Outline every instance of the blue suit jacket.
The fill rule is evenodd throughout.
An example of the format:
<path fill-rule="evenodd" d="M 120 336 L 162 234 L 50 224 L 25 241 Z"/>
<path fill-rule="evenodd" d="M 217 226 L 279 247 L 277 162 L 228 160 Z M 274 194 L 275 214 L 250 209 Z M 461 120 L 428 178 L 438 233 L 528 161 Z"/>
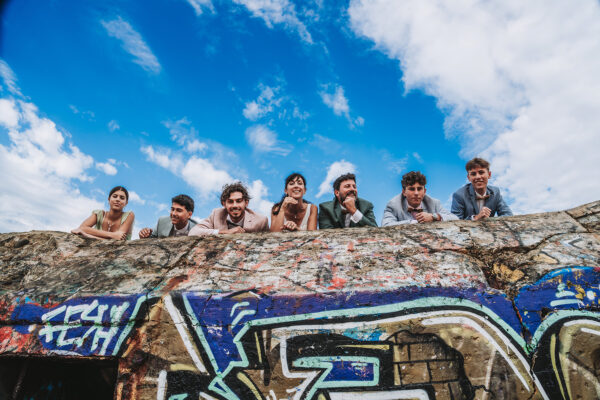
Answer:
<path fill-rule="evenodd" d="M 474 189 L 471 183 L 469 183 L 457 190 L 453 195 L 451 210 L 451 212 L 461 219 L 472 219 L 472 216 L 479 214 L 479 209 L 477 206 L 476 198 Z M 499 216 L 508 216 L 513 215 L 511 210 L 503 199 L 498 187 L 487 185 L 487 193 L 491 196 L 485 200 L 484 206 L 489 208 L 491 211 L 490 217 Z"/>

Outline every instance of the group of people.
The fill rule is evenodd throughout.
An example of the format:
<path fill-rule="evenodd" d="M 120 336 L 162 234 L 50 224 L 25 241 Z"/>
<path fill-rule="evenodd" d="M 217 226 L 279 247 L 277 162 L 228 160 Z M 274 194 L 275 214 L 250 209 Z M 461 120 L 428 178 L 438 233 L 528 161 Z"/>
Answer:
<path fill-rule="evenodd" d="M 213 210 L 210 216 L 198 222 L 193 220 L 194 200 L 183 193 L 172 198 L 170 215 L 159 219 L 155 228 L 142 228 L 139 233 L 139 238 L 231 234 L 248 232 L 313 230 L 320 229 L 377 226 L 372 203 L 357 196 L 356 176 L 351 173 L 343 174 L 333 182 L 334 198 L 317 206 L 303 198 L 306 192 L 306 178 L 298 172 L 286 177 L 283 197 L 271 208 L 271 223 L 269 227 L 268 218 L 248 208 L 250 198 L 247 188 L 240 182 L 224 185 L 220 199 L 222 207 Z M 468 183 L 454 192 L 450 212 L 444 209 L 440 201 L 426 194 L 426 177 L 418 171 L 407 172 L 402 179 L 402 192 L 388 202 L 383 215 L 382 226 L 464 219 L 477 221 L 490 217 L 512 215 L 498 188 L 487 184 L 491 175 L 489 162 L 481 158 L 474 158 L 466 164 Z M 110 211 L 96 210 L 73 232 L 88 237 L 104 239 L 130 239 L 134 220 L 133 212 L 123 210 L 128 201 L 129 194 L 123 186 L 117 186 L 110 191 L 109 198 Z"/>

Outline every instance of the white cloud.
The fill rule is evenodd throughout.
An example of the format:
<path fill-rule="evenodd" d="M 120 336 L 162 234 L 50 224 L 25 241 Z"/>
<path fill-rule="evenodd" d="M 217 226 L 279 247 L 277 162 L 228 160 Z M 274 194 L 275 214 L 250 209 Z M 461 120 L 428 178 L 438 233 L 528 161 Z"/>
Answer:
<path fill-rule="evenodd" d="M 129 201 L 142 205 L 145 205 L 146 201 L 139 196 L 140 195 L 135 192 L 130 190 L 128 193 L 129 193 Z"/>
<path fill-rule="evenodd" d="M 187 0 L 187 3 L 193 8 L 196 15 L 197 16 L 199 16 L 203 14 L 205 10 L 207 10 L 211 12 L 214 12 L 214 7 L 211 0 Z"/>
<path fill-rule="evenodd" d="M 272 153 L 285 156 L 291 151 L 291 147 L 288 145 L 278 140 L 276 133 L 264 125 L 255 125 L 248 128 L 245 133 L 247 140 L 255 152 L 264 153 Z"/>
<path fill-rule="evenodd" d="M 251 13 L 254 17 L 261 18 L 270 29 L 275 25 L 283 25 L 285 28 L 297 33 L 304 42 L 312 44 L 313 40 L 305 25 L 299 19 L 294 4 L 287 0 L 233 0 L 236 4 L 244 5 Z"/>
<path fill-rule="evenodd" d="M 344 94 L 344 90 L 342 86 L 337 85 L 333 93 L 329 93 L 324 90 L 320 92 L 321 97 L 324 103 L 333 110 L 334 114 L 340 116 L 345 116 L 350 119 L 349 114 L 350 109 L 349 108 L 348 101 Z"/>
<path fill-rule="evenodd" d="M 406 90 L 419 89 L 436 98 L 439 106 L 446 114 L 445 129 L 449 136 L 457 135 L 463 146 L 463 156 L 468 157 L 479 154 L 491 159 L 494 182 L 506 189 L 516 212 L 528 212 L 563 209 L 600 198 L 600 172 L 597 153 L 600 140 L 600 73 L 600 3 L 590 0 L 573 3 L 561 1 L 535 1 L 505 0 L 497 1 L 463 0 L 450 6 L 442 2 L 368 0 L 352 0 L 348 11 L 352 29 L 359 35 L 365 36 L 390 57 L 399 61 Z"/>
<path fill-rule="evenodd" d="M 78 109 L 75 105 L 69 105 L 69 107 L 74 114 L 79 115 L 89 120 L 94 120 L 95 116 L 95 113 L 92 111 L 82 111 Z"/>
<path fill-rule="evenodd" d="M 360 117 L 360 116 L 353 120 L 350 114 L 350 109 L 348 101 L 344 93 L 344 90 L 342 86 L 338 85 L 324 85 L 320 95 L 325 105 L 332 109 L 335 115 L 339 116 L 343 116 L 347 119 L 351 126 L 351 127 L 364 125 L 364 118 Z M 329 89 L 332 86 L 334 89 L 332 93 Z"/>
<path fill-rule="evenodd" d="M 4 60 L 0 59 L 0 77 L 4 84 L 5 85 L 0 85 L 0 90 L 4 91 L 6 89 L 11 93 L 16 94 L 20 93 L 19 86 L 18 88 L 16 76 L 12 70 Z"/>
<path fill-rule="evenodd" d="M 185 117 L 174 122 L 169 120 L 162 122 L 165 127 L 169 130 L 172 140 L 176 142 L 178 145 L 182 146 L 196 138 L 199 132 L 191 125 L 191 121 L 190 121 Z"/>
<path fill-rule="evenodd" d="M 186 151 L 192 153 L 197 152 L 201 152 L 205 151 L 208 147 L 209 146 L 205 143 L 201 142 L 197 140 L 192 140 L 186 144 Z"/>
<path fill-rule="evenodd" d="M 325 180 L 321 183 L 319 187 L 319 191 L 316 197 L 319 198 L 326 194 L 333 194 L 333 190 L 332 185 L 336 178 L 344 174 L 349 173 L 354 173 L 356 169 L 355 165 L 351 163 L 344 160 L 340 160 L 333 163 L 329 166 Z"/>
<path fill-rule="evenodd" d="M 277 99 L 275 96 L 280 89 L 280 87 L 275 87 L 275 88 L 261 84 L 260 86 L 261 92 L 257 99 L 246 103 L 243 112 L 244 117 L 252 121 L 255 121 L 273 111 L 274 107 L 279 106 L 281 102 L 281 99 Z"/>
<path fill-rule="evenodd" d="M 14 102 L 7 99 L 0 99 L 0 126 L 4 126 L 7 128 L 16 128 L 18 124 L 19 120 L 19 114 L 15 106 Z"/>
<path fill-rule="evenodd" d="M 101 171 L 108 175 L 116 175 L 118 172 L 113 159 L 112 162 L 109 159 L 106 163 L 98 162 L 96 162 L 96 168 Z"/>
<path fill-rule="evenodd" d="M 224 184 L 233 181 L 232 177 L 224 170 L 217 168 L 209 160 L 194 156 L 184 161 L 180 155 L 173 155 L 171 151 L 167 149 L 155 149 L 151 146 L 145 146 L 140 149 L 147 157 L 148 160 L 168 170 L 177 176 L 181 177 L 184 181 L 197 190 L 200 196 L 205 198 L 211 195 L 219 192 Z"/>
<path fill-rule="evenodd" d="M 161 66 L 156 57 L 141 36 L 129 23 L 118 16 L 117 18 L 109 21 L 100 21 L 102 25 L 106 30 L 109 36 L 117 38 L 121 43 L 122 48 L 133 57 L 133 62 L 139 65 L 148 72 L 154 74 L 159 74 L 161 70 Z"/>
<path fill-rule="evenodd" d="M 2 191 L 0 191 L 0 232 L 28 231 L 33 229 L 60 230 L 66 231 L 76 227 L 95 209 L 102 207 L 103 203 L 81 194 L 76 182 L 90 180 L 85 171 L 93 165 L 93 158 L 83 153 L 71 143 L 65 143 L 65 133 L 61 132 L 51 120 L 41 116 L 37 108 L 34 104 L 21 100 L 22 96 L 18 91 L 14 74 L 4 62 L 0 62 L 0 86 L 3 91 L 9 90 L 14 96 L 2 99 L 0 115 L 0 125 L 6 130 L 9 143 L 0 146 L 0 169 L 2 173 Z"/>
<path fill-rule="evenodd" d="M 115 131 L 120 129 L 120 126 L 116 120 L 112 120 L 108 123 L 108 127 L 111 132 L 115 132 Z"/>
<path fill-rule="evenodd" d="M 252 210 L 256 211 L 270 218 L 271 213 L 271 209 L 274 203 L 266 199 L 268 195 L 268 189 L 261 180 L 254 180 L 248 188 L 249 193 L 251 200 L 249 206 Z"/>

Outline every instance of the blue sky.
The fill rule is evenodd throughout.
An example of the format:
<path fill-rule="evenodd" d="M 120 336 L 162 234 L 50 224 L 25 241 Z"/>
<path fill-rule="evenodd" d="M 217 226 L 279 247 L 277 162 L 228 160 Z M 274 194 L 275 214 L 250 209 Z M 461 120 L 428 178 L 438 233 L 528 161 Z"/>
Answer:
<path fill-rule="evenodd" d="M 186 192 L 196 200 L 195 218 L 206 217 L 218 204 L 221 185 L 238 179 L 247 183 L 254 197 L 249 207 L 265 212 L 281 197 L 285 175 L 300 170 L 308 179 L 307 199 L 316 203 L 332 199 L 331 179 L 348 170 L 357 172 L 359 196 L 372 201 L 379 221 L 387 201 L 401 190 L 401 174 L 420 169 L 428 177 L 428 193 L 448 204 L 452 192 L 466 182 L 464 162 L 477 154 L 492 160 L 492 182 L 500 185 L 515 212 L 535 212 L 566 208 L 600 198 L 598 159 L 600 120 L 597 116 L 600 56 L 600 8 L 595 1 L 584 1 L 576 10 L 563 2 L 459 1 L 451 8 L 439 2 L 352 1 L 344 2 L 273 0 L 181 0 L 108 2 L 19 0 L 6 2 L 2 11 L 0 54 L 0 165 L 6 179 L 0 203 L 0 232 L 39 229 L 67 230 L 78 225 L 94 208 L 106 207 L 108 189 L 121 184 L 133 192 L 128 208 L 136 213 L 135 232 L 168 212 L 171 196 Z"/>

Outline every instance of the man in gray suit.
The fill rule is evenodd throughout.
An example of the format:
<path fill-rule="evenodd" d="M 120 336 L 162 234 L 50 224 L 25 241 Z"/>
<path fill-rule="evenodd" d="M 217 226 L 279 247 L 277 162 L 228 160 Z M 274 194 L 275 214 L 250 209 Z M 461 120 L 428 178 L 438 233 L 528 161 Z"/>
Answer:
<path fill-rule="evenodd" d="M 139 238 L 146 238 L 151 237 L 156 238 L 160 238 L 176 236 L 187 236 L 192 227 L 196 225 L 196 222 L 191 219 L 194 208 L 194 202 L 192 198 L 184 194 L 181 194 L 172 198 L 172 203 L 170 215 L 159 218 L 155 229 L 147 228 L 143 228 L 139 233 Z"/>
<path fill-rule="evenodd" d="M 454 220 L 458 219 L 457 217 L 443 208 L 440 201 L 426 195 L 426 177 L 418 171 L 411 171 L 404 175 L 402 179 L 402 193 L 396 196 L 389 201 L 385 209 L 382 222 L 382 226 L 390 226 L 413 223 L 423 223 L 439 221 Z"/>
<path fill-rule="evenodd" d="M 461 219 L 466 219 L 475 221 L 495 216 L 508 216 L 513 215 L 511 210 L 502 197 L 499 188 L 488 185 L 488 181 L 491 175 L 489 162 L 481 158 L 475 157 L 466 164 L 467 176 L 469 183 L 457 190 L 453 195 L 451 212 Z"/>

